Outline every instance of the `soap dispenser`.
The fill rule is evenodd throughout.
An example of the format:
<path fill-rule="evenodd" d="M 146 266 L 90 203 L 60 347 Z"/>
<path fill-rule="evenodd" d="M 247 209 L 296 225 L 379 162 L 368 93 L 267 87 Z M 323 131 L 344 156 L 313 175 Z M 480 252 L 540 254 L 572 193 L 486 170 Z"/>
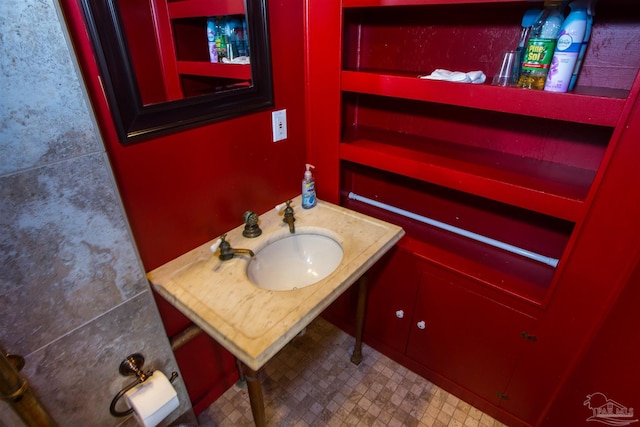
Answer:
<path fill-rule="evenodd" d="M 314 207 L 317 203 L 315 185 L 315 180 L 312 175 L 310 168 L 316 168 L 310 164 L 306 164 L 306 169 L 302 183 L 302 207 L 305 209 L 309 209 Z"/>

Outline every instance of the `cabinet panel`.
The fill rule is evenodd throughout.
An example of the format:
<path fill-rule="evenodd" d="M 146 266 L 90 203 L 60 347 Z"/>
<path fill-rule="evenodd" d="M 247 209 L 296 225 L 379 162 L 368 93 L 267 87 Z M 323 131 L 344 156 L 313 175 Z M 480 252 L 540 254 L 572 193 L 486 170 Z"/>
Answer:
<path fill-rule="evenodd" d="M 637 263 L 622 292 L 614 308 L 595 336 L 593 340 L 580 356 L 580 360 L 567 380 L 542 423 L 546 427 L 575 424 L 577 420 L 582 420 L 593 414 L 583 403 L 588 395 L 598 392 L 605 392 L 608 398 L 635 408 L 636 416 L 632 419 L 638 419 L 637 411 L 640 398 L 637 387 L 640 382 L 640 367 L 637 362 L 640 358 L 640 346 L 632 344 L 629 334 L 623 332 L 640 325 L 640 312 L 638 308 L 640 302 L 640 263 Z"/>
<path fill-rule="evenodd" d="M 411 325 L 413 311 L 420 275 L 415 256 L 400 245 L 374 267 L 369 284 L 367 309 L 364 332 L 364 338 L 366 342 L 396 360 L 400 360 L 404 353 Z"/>
<path fill-rule="evenodd" d="M 465 280 L 458 276 L 431 266 L 426 266 L 422 276 L 406 355 L 465 388 L 498 405 L 501 401 L 500 394 L 504 393 L 521 353 L 530 342 L 522 337 L 521 333 L 532 334 L 535 319 L 465 289 Z"/>

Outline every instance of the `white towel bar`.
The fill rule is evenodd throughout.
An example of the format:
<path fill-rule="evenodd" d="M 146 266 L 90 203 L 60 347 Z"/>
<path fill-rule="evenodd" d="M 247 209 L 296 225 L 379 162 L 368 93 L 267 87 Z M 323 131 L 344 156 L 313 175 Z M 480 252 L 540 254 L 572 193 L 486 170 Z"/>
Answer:
<path fill-rule="evenodd" d="M 536 261 L 549 265 L 556 268 L 559 260 L 554 258 L 538 254 L 534 252 L 475 233 L 426 217 L 371 199 L 350 192 L 347 198 L 358 201 L 389 211 L 421 222 L 453 233 L 459 235 L 475 240 Z"/>

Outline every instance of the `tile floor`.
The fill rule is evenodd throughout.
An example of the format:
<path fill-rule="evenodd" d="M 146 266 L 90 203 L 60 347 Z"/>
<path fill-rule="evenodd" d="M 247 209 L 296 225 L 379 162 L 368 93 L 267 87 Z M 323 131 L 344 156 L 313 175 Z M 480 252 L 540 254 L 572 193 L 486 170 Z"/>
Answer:
<path fill-rule="evenodd" d="M 322 318 L 318 318 L 308 326 L 305 333 L 295 338 L 259 372 L 264 394 L 267 425 L 271 427 L 291 426 L 300 427 L 311 426 L 326 427 L 358 426 L 475 427 L 503 427 L 499 422 L 365 345 L 363 349 L 364 360 L 358 367 L 349 362 L 354 339 Z M 231 388 L 199 416 L 200 427 L 231 427 L 254 426 L 246 389 L 237 385 Z"/>

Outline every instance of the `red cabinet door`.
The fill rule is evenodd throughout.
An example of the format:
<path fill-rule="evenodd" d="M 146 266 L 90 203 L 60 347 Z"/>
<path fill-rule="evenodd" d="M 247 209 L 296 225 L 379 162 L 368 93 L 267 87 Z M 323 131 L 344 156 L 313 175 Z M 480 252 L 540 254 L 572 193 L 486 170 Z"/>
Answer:
<path fill-rule="evenodd" d="M 368 290 L 368 301 L 364 332 L 364 338 L 365 342 L 395 360 L 402 360 L 408 338 L 418 285 L 420 280 L 420 274 L 414 254 L 400 247 L 395 247 L 374 269 L 369 275 Z"/>
<path fill-rule="evenodd" d="M 407 356 L 477 395 L 497 405 L 509 397 L 504 394 L 520 355 L 529 341 L 522 334 L 528 334 L 534 325 L 535 319 L 467 289 L 465 285 L 469 279 L 427 264 L 423 272 L 417 298 L 415 311 L 407 348 Z"/>

